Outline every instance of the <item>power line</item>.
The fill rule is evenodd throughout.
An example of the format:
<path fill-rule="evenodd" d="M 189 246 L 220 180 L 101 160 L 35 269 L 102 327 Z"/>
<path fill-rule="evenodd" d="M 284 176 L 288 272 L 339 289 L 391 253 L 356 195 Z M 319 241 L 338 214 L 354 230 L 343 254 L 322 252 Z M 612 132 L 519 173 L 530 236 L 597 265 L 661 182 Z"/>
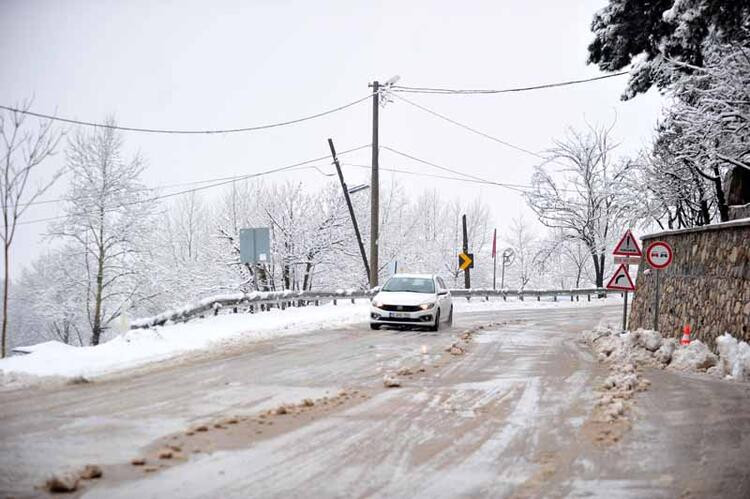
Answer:
<path fill-rule="evenodd" d="M 221 186 L 240 181 L 280 172 L 299 168 L 312 163 L 329 159 L 328 155 L 308 160 L 256 173 L 235 177 L 230 177 L 225 180 L 204 186 L 163 195 L 157 196 L 150 198 L 121 204 L 112 208 L 105 209 L 106 212 L 116 211 L 122 207 L 148 203 L 181 195 L 196 192 Z M 45 222 L 67 218 L 68 215 L 57 216 L 21 222 L 16 225 L 24 225 Z M 370 147 L 370 144 L 365 145 L 338 152 L 340 156 Z M 84 215 L 87 213 L 82 213 L 78 215 Z"/>
<path fill-rule="evenodd" d="M 396 94 L 390 93 L 390 95 L 403 101 L 414 107 L 464 129 L 506 146 L 544 160 L 548 159 L 543 156 L 543 155 L 493 136 L 464 124 L 453 119 L 407 99 L 404 97 Z"/>
<path fill-rule="evenodd" d="M 187 130 L 169 129 L 143 128 L 124 126 L 70 119 L 26 110 L 3 105 L 0 105 L 0 109 L 32 116 L 39 118 L 62 122 L 77 125 L 111 129 L 123 131 L 148 133 L 163 134 L 223 134 L 248 132 L 280 127 L 299 123 L 317 118 L 346 109 L 371 98 L 372 94 L 367 94 L 369 95 L 335 108 L 311 115 L 287 121 L 261 125 L 238 128 L 207 130 Z"/>
<path fill-rule="evenodd" d="M 153 191 L 158 191 L 162 189 L 170 189 L 170 188 L 204 184 L 214 182 L 225 181 L 235 181 L 247 178 L 247 175 L 237 175 L 233 176 L 205 179 L 185 182 L 133 189 L 134 192 Z M 71 201 L 71 198 L 59 198 L 55 199 L 43 200 L 25 203 L 19 203 L 18 206 L 29 206 L 45 204 L 52 204 Z M 298 168 L 312 168 L 317 170 L 323 174 L 323 175 L 330 176 L 329 174 L 325 174 L 314 165 L 309 166 L 303 166 Z M 73 199 L 77 200 L 90 198 L 94 198 L 97 196 L 84 196 Z"/>
<path fill-rule="evenodd" d="M 380 146 L 384 149 L 412 160 L 441 170 L 467 177 L 467 181 L 503 187 L 521 192 L 525 192 L 519 188 L 529 188 L 532 186 L 525 186 L 517 184 L 502 183 L 493 181 L 480 177 L 464 173 L 458 170 L 448 168 L 403 152 L 387 146 Z M 435 175 L 426 175 L 430 177 Z"/>
<path fill-rule="evenodd" d="M 629 73 L 627 70 L 621 72 L 589 78 L 542 84 L 523 87 L 516 87 L 501 89 L 458 89 L 442 88 L 401 86 L 395 85 L 391 87 L 394 92 L 430 94 L 467 95 L 513 93 L 567 86 L 591 82 L 625 75 Z"/>
<path fill-rule="evenodd" d="M 517 190 L 520 192 L 528 192 L 536 188 L 531 185 L 497 182 L 461 172 L 461 171 L 442 166 L 435 163 L 395 149 L 387 146 L 380 146 L 384 149 L 412 160 L 441 170 L 468 177 L 468 179 L 462 179 L 454 177 L 444 177 L 420 173 L 425 176 L 459 180 L 498 186 Z M 558 190 L 562 192 L 570 192 L 577 193 L 576 189 L 559 188 Z M 403 171 L 399 173 L 413 173 Z"/>
<path fill-rule="evenodd" d="M 395 168 L 381 168 L 380 170 L 395 173 L 412 175 L 422 177 L 436 178 L 440 179 L 449 180 L 472 183 L 489 185 L 507 188 L 522 193 L 528 192 L 520 188 L 525 186 L 516 187 L 511 184 L 505 184 L 496 182 L 466 178 L 432 174 L 399 169 Z M 351 166 L 366 169 L 370 169 L 370 165 L 364 165 L 349 163 L 342 163 L 342 166 Z"/>
<path fill-rule="evenodd" d="M 448 172 L 468 178 L 474 180 L 482 182 L 488 182 L 487 180 L 480 177 L 465 173 L 459 170 L 452 169 L 417 157 L 403 152 L 387 146 L 381 146 L 381 148 L 412 160 L 429 166 L 440 170 Z"/>

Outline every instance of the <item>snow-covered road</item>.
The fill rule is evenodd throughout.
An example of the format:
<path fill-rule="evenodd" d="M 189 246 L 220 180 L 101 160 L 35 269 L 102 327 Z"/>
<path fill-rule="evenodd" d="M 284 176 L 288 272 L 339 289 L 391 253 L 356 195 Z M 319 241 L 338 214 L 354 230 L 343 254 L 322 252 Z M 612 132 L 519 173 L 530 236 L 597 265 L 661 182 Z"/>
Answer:
<path fill-rule="evenodd" d="M 371 331 L 363 324 L 255 342 L 229 356 L 195 360 L 156 370 L 145 370 L 132 377 L 100 380 L 87 384 L 0 393 L 0 491 L 25 496 L 50 473 L 91 463 L 104 466 L 104 479 L 84 485 L 86 497 L 376 497 L 543 496 L 674 497 L 679 495 L 741 497 L 750 493 L 746 459 L 750 452 L 750 399 L 746 385 L 656 371 L 648 373 L 653 388 L 639 395 L 632 427 L 619 442 L 602 447 L 587 432 L 587 422 L 594 404 L 594 391 L 607 373 L 577 341 L 579 332 L 604 320 L 618 322 L 620 306 L 469 312 L 457 315 L 456 328 L 435 333 L 408 331 Z M 476 332 L 463 355 L 448 355 L 444 351 L 462 330 L 492 322 L 496 325 Z M 284 403 L 297 404 L 306 398 L 315 402 L 310 409 L 259 418 L 260 413 Z M 399 376 L 402 388 L 383 388 L 383 374 L 407 367 L 415 374 Z M 196 433 L 185 430 L 235 416 L 239 423 Z M 180 449 L 176 459 L 157 460 L 153 451 L 170 443 Z M 147 466 L 131 466 L 131 458 L 146 456 Z"/>

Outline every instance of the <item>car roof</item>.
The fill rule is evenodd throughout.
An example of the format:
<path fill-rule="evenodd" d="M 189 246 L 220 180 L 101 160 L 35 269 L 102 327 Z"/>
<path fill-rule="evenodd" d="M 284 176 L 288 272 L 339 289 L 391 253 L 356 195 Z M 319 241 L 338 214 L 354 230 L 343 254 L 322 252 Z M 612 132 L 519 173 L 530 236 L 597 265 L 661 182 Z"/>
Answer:
<path fill-rule="evenodd" d="M 391 276 L 392 277 L 416 278 L 423 278 L 432 279 L 436 277 L 436 275 L 434 274 L 426 274 L 406 273 L 398 273 Z"/>

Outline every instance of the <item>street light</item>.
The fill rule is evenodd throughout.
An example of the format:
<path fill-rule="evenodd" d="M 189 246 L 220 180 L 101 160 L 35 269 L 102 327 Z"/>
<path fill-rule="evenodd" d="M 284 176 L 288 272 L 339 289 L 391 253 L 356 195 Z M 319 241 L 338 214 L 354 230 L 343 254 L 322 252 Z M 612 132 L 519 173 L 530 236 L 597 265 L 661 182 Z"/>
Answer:
<path fill-rule="evenodd" d="M 348 191 L 349 194 L 353 194 L 361 191 L 369 189 L 371 187 L 367 184 L 362 184 L 349 188 Z"/>

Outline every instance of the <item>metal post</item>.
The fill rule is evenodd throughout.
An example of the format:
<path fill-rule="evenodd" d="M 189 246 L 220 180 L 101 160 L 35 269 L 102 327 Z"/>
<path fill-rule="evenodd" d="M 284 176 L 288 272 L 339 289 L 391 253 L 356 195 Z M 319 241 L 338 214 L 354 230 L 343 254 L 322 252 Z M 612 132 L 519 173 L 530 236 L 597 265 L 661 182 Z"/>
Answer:
<path fill-rule="evenodd" d="M 497 249 L 496 228 L 493 233 L 493 290 L 497 289 L 496 288 L 496 263 Z"/>
<path fill-rule="evenodd" d="M 655 305 L 654 309 L 653 330 L 658 331 L 659 302 L 660 298 L 660 278 L 659 280 L 660 271 L 657 269 L 655 269 Z"/>
<path fill-rule="evenodd" d="M 466 216 L 465 213 L 462 217 L 463 233 L 463 252 L 468 255 L 468 237 Z M 465 280 L 465 288 L 470 290 L 471 286 L 470 273 L 470 268 L 467 267 L 464 271 Z"/>
<path fill-rule="evenodd" d="M 378 253 L 379 221 L 379 133 L 378 129 L 379 125 L 379 100 L 380 94 L 378 81 L 374 81 L 371 85 L 373 94 L 372 145 L 371 143 L 372 154 L 371 177 L 371 213 L 370 222 L 371 226 L 370 247 L 370 288 L 378 286 L 378 266 L 379 268 Z"/>
<path fill-rule="evenodd" d="M 501 273 L 501 289 L 505 289 L 504 286 L 505 267 L 506 261 L 504 254 L 502 258 Z"/>
<path fill-rule="evenodd" d="M 623 313 L 623 324 L 622 328 L 623 332 L 627 331 L 627 311 L 628 295 L 628 291 L 624 292 Z"/>
<path fill-rule="evenodd" d="M 345 183 L 344 179 L 332 139 L 328 138 L 328 143 L 343 191 L 357 240 L 360 252 L 368 279 L 371 278 L 370 270 L 360 232 L 358 226 L 346 183 Z"/>

